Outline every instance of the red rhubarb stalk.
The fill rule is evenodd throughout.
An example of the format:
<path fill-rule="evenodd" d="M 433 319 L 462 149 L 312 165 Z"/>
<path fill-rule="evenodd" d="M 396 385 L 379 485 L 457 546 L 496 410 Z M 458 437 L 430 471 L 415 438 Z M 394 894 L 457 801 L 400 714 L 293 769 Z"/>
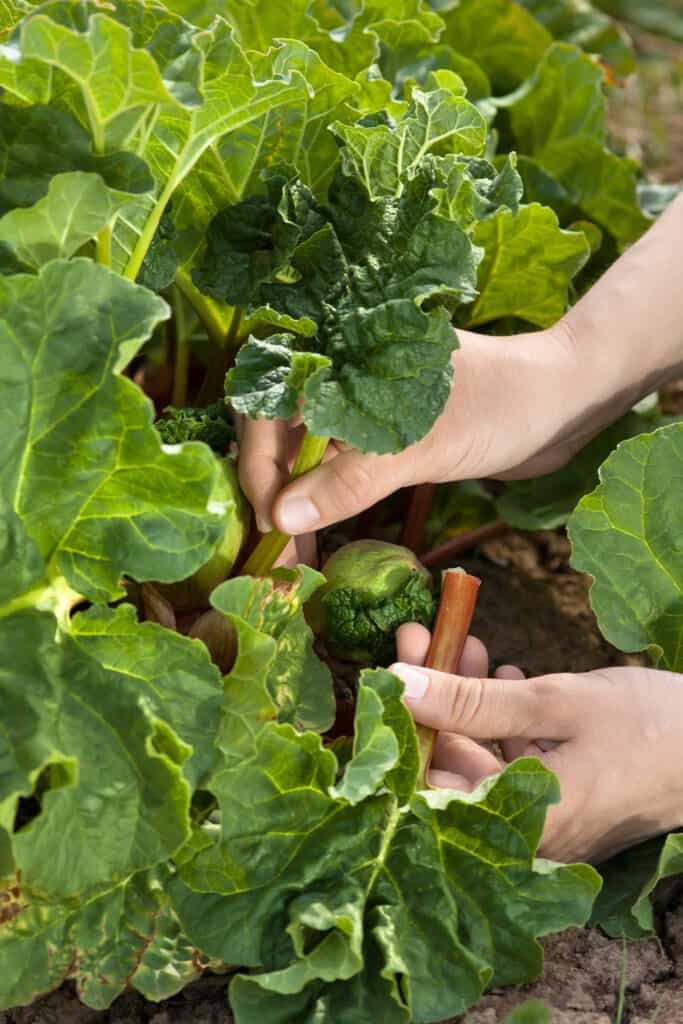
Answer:
<path fill-rule="evenodd" d="M 440 603 L 425 664 L 429 668 L 448 673 L 457 672 L 473 617 L 481 581 L 476 577 L 468 574 L 461 568 L 444 570 Z M 427 777 L 436 740 L 436 731 L 428 727 L 418 725 L 417 730 L 420 753 L 420 788 L 428 788 Z"/>
<path fill-rule="evenodd" d="M 401 544 L 416 553 L 422 550 L 424 545 L 427 522 L 430 516 L 437 488 L 436 484 L 429 483 L 416 486 L 413 490 L 405 523 L 401 538 Z"/>

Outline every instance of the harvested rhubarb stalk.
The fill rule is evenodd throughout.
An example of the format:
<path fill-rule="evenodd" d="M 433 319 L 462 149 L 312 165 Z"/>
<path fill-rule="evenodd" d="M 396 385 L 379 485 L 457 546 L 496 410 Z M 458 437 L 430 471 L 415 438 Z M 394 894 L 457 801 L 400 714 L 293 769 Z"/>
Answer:
<path fill-rule="evenodd" d="M 464 649 L 475 608 L 481 581 L 460 568 L 444 570 L 442 591 L 429 649 L 425 663 L 426 667 L 445 672 L 456 672 Z M 435 730 L 424 726 L 417 726 L 421 768 L 420 777 L 424 788 L 428 787 L 427 778 L 437 734 Z"/>

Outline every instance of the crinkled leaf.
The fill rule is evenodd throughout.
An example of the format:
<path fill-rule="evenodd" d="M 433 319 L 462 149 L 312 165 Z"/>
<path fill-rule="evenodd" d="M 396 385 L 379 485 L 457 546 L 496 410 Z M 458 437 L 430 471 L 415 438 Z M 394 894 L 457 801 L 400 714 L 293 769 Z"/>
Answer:
<path fill-rule="evenodd" d="M 55 176 L 78 171 L 93 175 L 100 175 L 108 187 L 120 193 L 146 193 L 154 187 L 154 181 L 144 161 L 132 153 L 120 152 L 101 156 L 93 153 L 91 137 L 68 112 L 47 106 L 15 107 L 0 103 L 0 149 L 3 153 L 3 162 L 0 166 L 0 215 L 19 207 L 30 207 L 45 196 Z"/>
<path fill-rule="evenodd" d="M 366 758 L 365 781 L 349 783 L 356 805 L 333 797 L 334 756 L 309 734 L 297 735 L 288 727 L 269 724 L 260 729 L 255 756 L 216 776 L 214 785 L 222 811 L 220 832 L 208 832 L 194 860 L 181 866 L 181 879 L 172 885 L 174 901 L 186 932 L 210 955 L 265 970 L 234 982 L 232 996 L 237 1022 L 255 1020 L 256 1004 L 273 1013 L 271 993 L 279 993 L 279 1020 L 313 1021 L 316 1007 L 343 1021 L 343 1002 L 357 1005 L 359 983 L 366 994 L 366 1006 L 353 1020 L 369 1021 L 368 1006 L 383 1019 L 392 1019 L 392 1008 L 406 1019 L 433 1020 L 466 1010 L 490 981 L 502 984 L 535 976 L 541 965 L 541 951 L 533 937 L 586 917 L 597 887 L 597 875 L 587 866 L 564 867 L 532 859 L 548 802 L 557 800 L 557 783 L 536 761 L 519 761 L 472 794 L 416 794 L 408 805 L 400 806 L 391 790 L 359 799 L 371 778 L 381 781 L 381 758 L 370 758 L 370 747 L 361 743 L 348 768 L 360 778 L 361 759 Z M 365 970 L 348 979 L 351 943 L 359 942 L 349 924 L 346 941 L 334 937 L 340 902 L 350 904 L 349 919 L 363 921 L 364 945 L 377 942 L 377 954 L 368 956 Z M 303 908 L 317 907 L 305 951 L 296 942 Z M 389 781 L 393 756 L 384 758 Z M 325 955 L 332 946 L 337 948 L 334 959 Z M 192 891 L 198 882 L 205 893 Z"/>
<path fill-rule="evenodd" d="M 411 107 L 396 129 L 381 125 L 373 127 L 334 125 L 334 131 L 345 144 L 341 158 L 347 174 L 356 176 L 364 185 L 371 199 L 387 196 L 397 196 L 402 192 L 405 180 L 417 167 L 426 154 L 450 152 L 476 156 L 483 152 L 486 135 L 486 121 L 477 109 L 462 96 L 456 96 L 443 88 L 426 92 L 416 89 L 412 92 Z"/>
<path fill-rule="evenodd" d="M 175 246 L 177 232 L 170 211 L 166 210 L 163 215 L 144 258 L 143 263 L 137 278 L 137 282 L 145 287 L 158 292 L 165 290 L 173 283 L 179 266 L 179 259 Z"/>
<path fill-rule="evenodd" d="M 11 247 L 19 260 L 28 268 L 36 269 L 52 259 L 71 257 L 103 228 L 111 226 L 117 214 L 129 200 L 129 196 L 122 196 L 109 189 L 99 175 L 80 171 L 56 175 L 51 181 L 47 195 L 30 208 L 12 210 L 0 219 L 0 242 Z"/>
<path fill-rule="evenodd" d="M 632 161 L 616 156 L 606 148 L 606 102 L 602 69 L 598 64 L 573 46 L 559 42 L 551 48 L 529 81 L 509 105 L 509 115 L 516 148 L 532 159 L 564 189 L 569 200 L 591 218 L 611 232 L 620 243 L 633 242 L 651 223 L 641 212 L 636 195 L 635 166 Z"/>
<path fill-rule="evenodd" d="M 169 997 L 197 977 L 196 951 L 183 935 L 163 890 L 168 878 L 166 870 L 155 871 L 138 873 L 76 909 L 63 905 L 52 905 L 29 899 L 20 882 L 0 891 L 10 897 L 10 914 L 0 930 L 0 954 L 4 968 L 0 981 L 0 1008 L 20 1005 L 54 989 L 68 976 L 74 980 L 80 998 L 86 1005 L 98 1010 L 106 1009 L 130 984 L 151 999 Z"/>
<path fill-rule="evenodd" d="M 339 175 L 328 205 L 317 209 L 328 218 L 326 225 L 298 244 L 291 258 L 292 283 L 276 280 L 262 285 L 256 299 L 295 319 L 306 317 L 319 325 L 316 339 L 310 344 L 298 337 L 288 343 L 292 356 L 280 337 L 274 346 L 250 340 L 241 350 L 237 367 L 227 375 L 228 394 L 237 398 L 240 409 L 250 415 L 288 415 L 295 407 L 294 385 L 304 388 L 303 418 L 313 434 L 337 437 L 363 450 L 384 452 L 400 450 L 427 434 L 450 393 L 450 356 L 457 343 L 446 310 L 438 307 L 424 313 L 418 304 L 430 297 L 456 304 L 472 299 L 477 252 L 460 226 L 434 214 L 435 199 L 430 195 L 431 173 L 410 177 L 400 198 L 386 197 L 373 202 L 358 182 Z M 303 363 L 292 354 L 309 355 Z M 331 365 L 321 366 L 321 356 Z"/>
<path fill-rule="evenodd" d="M 61 573 L 73 588 L 94 601 L 121 596 L 120 576 L 167 581 L 187 577 L 207 559 L 219 536 L 221 521 L 208 507 L 216 471 L 212 453 L 199 447 L 163 451 L 153 426 L 151 404 L 130 380 L 114 375 L 116 367 L 127 362 L 167 311 L 165 304 L 155 296 L 87 260 L 52 261 L 37 276 L 21 275 L 0 279 L 0 345 L 5 372 L 0 403 L 5 454 L 0 473 L 3 494 L 14 510 L 5 519 L 15 540 L 4 551 L 2 595 L 15 595 L 12 585 L 26 541 L 16 540 L 16 516 L 43 560 L 50 578 Z"/>
<path fill-rule="evenodd" d="M 599 467 L 620 442 L 650 429 L 652 425 L 651 420 L 635 413 L 628 413 L 599 434 L 583 448 L 563 467 L 551 473 L 534 479 L 511 482 L 496 502 L 498 514 L 514 527 L 527 530 L 544 529 L 553 529 L 564 524 L 578 503 L 596 484 Z"/>
<path fill-rule="evenodd" d="M 292 348 L 292 336 L 277 334 L 261 341 L 252 337 L 241 349 L 229 377 L 231 402 L 236 410 L 254 416 L 263 416 L 269 419 L 287 419 L 297 411 L 298 401 L 307 381 L 321 369 L 330 365 L 329 358 L 308 352 L 299 353 Z"/>
<path fill-rule="evenodd" d="M 212 596 L 212 605 L 230 619 L 238 634 L 238 653 L 236 662 L 226 680 L 229 701 L 224 712 L 224 725 L 220 744 L 224 750 L 231 748 L 231 758 L 237 750 L 249 750 L 254 738 L 249 716 L 263 722 L 276 717 L 278 721 L 292 723 L 299 729 L 326 730 L 334 720 L 334 702 L 330 672 L 314 653 L 312 633 L 303 616 L 303 604 L 324 581 L 320 574 L 302 565 L 298 570 L 278 570 L 269 580 L 241 577 L 229 581 L 215 590 Z"/>
<path fill-rule="evenodd" d="M 610 642 L 623 651 L 649 650 L 665 668 L 683 672 L 683 556 L 679 539 L 683 532 L 683 507 L 680 496 L 683 479 L 683 423 L 677 423 L 626 441 L 601 465 L 599 486 L 582 500 L 569 520 L 568 529 L 573 548 L 572 566 L 592 575 L 591 603 L 603 633 Z"/>
<path fill-rule="evenodd" d="M 517 213 L 523 192 L 522 180 L 516 170 L 516 157 L 510 154 L 499 171 L 488 161 L 481 159 L 471 159 L 449 155 L 434 161 L 434 175 L 437 183 L 432 189 L 432 194 L 437 200 L 437 212 L 442 216 L 459 224 L 464 230 L 468 230 L 479 221 L 491 217 L 502 207 L 507 207 L 512 213 Z"/>
<path fill-rule="evenodd" d="M 480 293 L 471 310 L 467 325 L 478 325 L 508 316 L 515 316 L 542 327 L 549 327 L 565 313 L 568 303 L 568 291 L 571 281 L 588 259 L 590 250 L 584 233 L 561 230 L 557 218 L 552 210 L 534 203 L 520 208 L 517 213 L 501 209 L 491 219 L 478 223 L 473 234 L 475 243 L 484 249 L 484 258 L 479 268 L 478 287 Z"/>

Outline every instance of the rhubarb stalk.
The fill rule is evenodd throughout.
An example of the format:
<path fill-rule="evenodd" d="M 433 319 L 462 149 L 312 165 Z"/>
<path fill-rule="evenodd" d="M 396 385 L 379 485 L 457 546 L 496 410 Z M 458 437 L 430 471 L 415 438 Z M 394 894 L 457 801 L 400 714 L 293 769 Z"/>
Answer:
<path fill-rule="evenodd" d="M 444 570 L 440 603 L 425 664 L 429 668 L 448 673 L 456 672 L 465 646 L 476 604 L 481 581 L 461 568 Z M 429 788 L 427 778 L 437 734 L 433 729 L 418 724 L 417 731 L 420 754 L 420 772 L 421 788 Z"/>

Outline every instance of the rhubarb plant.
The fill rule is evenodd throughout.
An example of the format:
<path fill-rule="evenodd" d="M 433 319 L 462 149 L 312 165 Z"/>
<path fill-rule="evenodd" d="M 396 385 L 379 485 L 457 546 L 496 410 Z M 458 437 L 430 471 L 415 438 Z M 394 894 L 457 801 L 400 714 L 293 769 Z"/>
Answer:
<path fill-rule="evenodd" d="M 270 536 L 250 552 L 250 511 L 236 477 L 240 415 L 284 420 L 300 411 L 305 435 L 293 474 L 314 467 L 331 437 L 370 452 L 397 452 L 427 434 L 450 394 L 458 325 L 487 330 L 549 325 L 611 257 L 650 223 L 637 202 L 635 166 L 606 148 L 604 59 L 623 73 L 632 56 L 615 24 L 587 4 L 549 3 L 294 0 L 281 2 L 5 0 L 0 6 L 0 481 L 0 632 L 6 657 L 0 675 L 0 1008 L 24 1005 L 70 978 L 87 1006 L 104 1010 L 129 986 L 155 1001 L 172 995 L 206 970 L 232 971 L 229 1002 L 236 1021 L 434 1021 L 465 1011 L 489 985 L 531 980 L 542 966 L 537 937 L 589 918 L 600 880 L 588 866 L 551 864 L 536 857 L 547 807 L 559 797 L 555 778 L 535 760 L 520 760 L 470 794 L 431 791 L 424 782 L 428 742 L 414 730 L 397 679 L 383 669 L 397 622 L 434 613 L 425 572 L 401 557 L 376 590 L 343 586 L 371 664 L 354 683 L 354 721 L 340 732 L 339 681 L 310 625 L 335 585 L 309 567 L 272 568 L 288 538 Z M 652 645 L 677 667 L 671 583 L 628 530 L 609 534 L 610 496 L 601 494 L 581 515 L 577 552 L 596 575 L 596 606 L 609 634 L 622 643 Z M 609 560 L 637 555 L 654 589 L 655 618 L 643 625 L 644 596 L 629 590 L 617 606 L 606 594 L 592 540 L 609 536 Z M 650 504 L 677 444 L 675 433 L 641 444 L 628 473 Z M 677 512 L 657 502 L 663 535 Z M 467 607 L 458 614 L 460 642 L 467 630 Z"/>

